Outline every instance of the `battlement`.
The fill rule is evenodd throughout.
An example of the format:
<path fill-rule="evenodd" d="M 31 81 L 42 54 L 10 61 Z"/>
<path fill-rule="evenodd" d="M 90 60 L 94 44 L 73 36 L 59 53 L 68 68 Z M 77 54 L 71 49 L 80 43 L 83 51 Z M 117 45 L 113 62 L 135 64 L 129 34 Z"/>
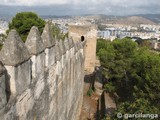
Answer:
<path fill-rule="evenodd" d="M 43 31 L 42 35 L 40 35 L 38 28 L 34 26 L 31 29 L 25 43 L 23 43 L 19 35 L 15 30 L 11 30 L 8 36 L 0 53 L 0 104 L 0 119 L 3 120 L 76 120 L 79 114 L 82 105 L 83 97 L 83 90 L 84 68 L 84 51 L 85 41 L 81 42 L 74 42 L 73 39 L 58 40 L 52 36 L 50 26 L 48 22 Z"/>

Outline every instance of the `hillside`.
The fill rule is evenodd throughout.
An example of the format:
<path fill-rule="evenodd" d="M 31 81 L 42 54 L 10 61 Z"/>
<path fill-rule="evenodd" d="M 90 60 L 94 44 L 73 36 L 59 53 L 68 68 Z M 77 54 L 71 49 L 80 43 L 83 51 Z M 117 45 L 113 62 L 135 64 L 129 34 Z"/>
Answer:
<path fill-rule="evenodd" d="M 157 23 L 160 23 L 160 14 L 143 14 L 145 15 L 141 14 L 143 15 L 137 15 L 143 17 Z"/>
<path fill-rule="evenodd" d="M 132 16 L 130 17 L 125 17 L 121 18 L 117 19 L 119 18 L 113 20 L 109 20 L 105 22 L 108 23 L 117 24 L 132 25 L 147 24 L 152 24 L 150 25 L 156 24 L 156 23 L 150 20 L 143 17 L 137 16 Z"/>

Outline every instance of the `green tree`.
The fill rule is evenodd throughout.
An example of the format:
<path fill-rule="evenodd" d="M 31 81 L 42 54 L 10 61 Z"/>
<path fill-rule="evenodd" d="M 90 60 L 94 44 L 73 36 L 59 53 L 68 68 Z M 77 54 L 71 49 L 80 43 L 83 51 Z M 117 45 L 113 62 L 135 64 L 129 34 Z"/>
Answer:
<path fill-rule="evenodd" d="M 142 97 L 148 99 L 151 103 L 156 104 L 158 105 L 160 100 L 160 65 L 160 58 L 159 54 L 155 53 L 152 52 L 145 48 L 146 49 L 139 49 L 137 52 L 137 54 L 133 60 L 132 67 L 133 70 L 131 76 L 132 80 L 131 84 L 135 87 L 134 88 L 133 94 L 134 98 L 140 98 Z"/>
<path fill-rule="evenodd" d="M 123 99 L 122 95 L 126 98 L 125 96 L 129 96 L 127 95 L 131 93 L 130 92 L 128 89 L 130 89 L 129 82 L 129 75 L 128 75 L 131 68 L 131 62 L 133 57 L 134 57 L 136 49 L 137 49 L 137 44 L 130 39 L 126 39 L 126 38 L 122 40 L 117 39 L 112 42 L 110 42 L 103 40 L 98 40 L 97 45 L 97 55 L 99 56 L 101 63 L 101 65 L 105 68 L 103 71 L 104 76 L 107 76 L 109 81 L 109 82 L 113 82 L 112 83 L 108 83 L 107 88 L 113 88 L 112 86 L 115 86 L 114 89 L 116 91 L 112 91 L 112 93 L 117 92 Z M 125 93 L 125 95 L 123 91 L 127 91 Z M 113 85 L 111 86 L 109 85 Z"/>
<path fill-rule="evenodd" d="M 12 20 L 9 24 L 9 30 L 14 29 L 16 29 L 20 35 L 23 41 L 25 41 L 30 30 L 32 26 L 37 26 L 41 33 L 42 33 L 45 23 L 45 21 L 39 17 L 38 16 L 38 15 L 32 12 L 20 12 L 22 13 L 17 13 L 15 17 L 14 16 Z"/>
<path fill-rule="evenodd" d="M 138 98 L 140 99 L 136 99 L 135 101 L 131 101 L 127 102 L 129 101 L 120 104 L 115 112 L 114 116 L 113 117 L 112 116 L 113 120 L 120 120 L 120 118 L 117 118 L 117 114 L 120 113 L 123 115 L 128 114 L 142 114 L 140 113 L 145 114 L 158 114 L 159 112 L 158 108 L 150 103 L 147 99 L 142 98 Z M 145 118 L 137 118 L 137 120 L 144 120 L 147 118 L 143 119 Z M 134 119 L 136 118 L 131 118 Z M 153 117 L 152 119 L 154 119 Z"/>
<path fill-rule="evenodd" d="M 103 70 L 103 74 L 108 77 L 108 82 L 104 86 L 106 90 L 112 94 L 117 92 L 118 97 L 118 101 L 116 100 L 118 106 L 117 111 L 123 113 L 129 112 L 131 113 L 136 112 L 140 112 L 144 107 L 142 106 L 145 106 L 144 113 L 147 113 L 147 111 L 151 111 L 156 114 L 160 112 L 160 79 L 160 55 L 150 50 L 146 47 L 140 46 L 139 48 L 136 42 L 134 42 L 128 38 L 126 38 L 121 40 L 117 39 L 112 42 L 108 42 L 104 40 L 98 40 L 97 45 L 97 55 L 99 56 Z"/>

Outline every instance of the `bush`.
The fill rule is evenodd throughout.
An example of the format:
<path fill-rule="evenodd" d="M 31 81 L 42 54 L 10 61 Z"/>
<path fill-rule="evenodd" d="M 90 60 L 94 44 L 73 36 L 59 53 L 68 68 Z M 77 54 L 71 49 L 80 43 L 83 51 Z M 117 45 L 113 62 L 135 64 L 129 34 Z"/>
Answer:
<path fill-rule="evenodd" d="M 105 85 L 104 87 L 107 92 L 111 93 L 115 92 L 115 87 L 112 82 L 110 82 L 106 84 Z"/>
<path fill-rule="evenodd" d="M 87 93 L 88 96 L 91 96 L 93 92 L 92 88 L 90 87 Z"/>

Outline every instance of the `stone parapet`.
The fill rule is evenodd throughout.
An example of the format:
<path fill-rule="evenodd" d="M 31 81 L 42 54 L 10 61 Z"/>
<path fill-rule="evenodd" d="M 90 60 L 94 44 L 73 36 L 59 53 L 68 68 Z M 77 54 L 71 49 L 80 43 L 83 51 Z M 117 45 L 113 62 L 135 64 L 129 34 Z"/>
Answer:
<path fill-rule="evenodd" d="M 41 36 L 37 27 L 32 27 L 25 43 L 22 42 L 20 37 L 16 31 L 12 30 L 9 34 L 0 53 L 0 67 L 0 106 L 0 120 L 76 120 L 79 114 L 81 106 L 83 94 L 84 63 L 83 48 L 80 42 L 73 43 L 73 40 L 66 38 L 64 42 L 60 40 L 57 40 L 52 37 L 51 32 L 50 24 L 47 23 Z"/>

